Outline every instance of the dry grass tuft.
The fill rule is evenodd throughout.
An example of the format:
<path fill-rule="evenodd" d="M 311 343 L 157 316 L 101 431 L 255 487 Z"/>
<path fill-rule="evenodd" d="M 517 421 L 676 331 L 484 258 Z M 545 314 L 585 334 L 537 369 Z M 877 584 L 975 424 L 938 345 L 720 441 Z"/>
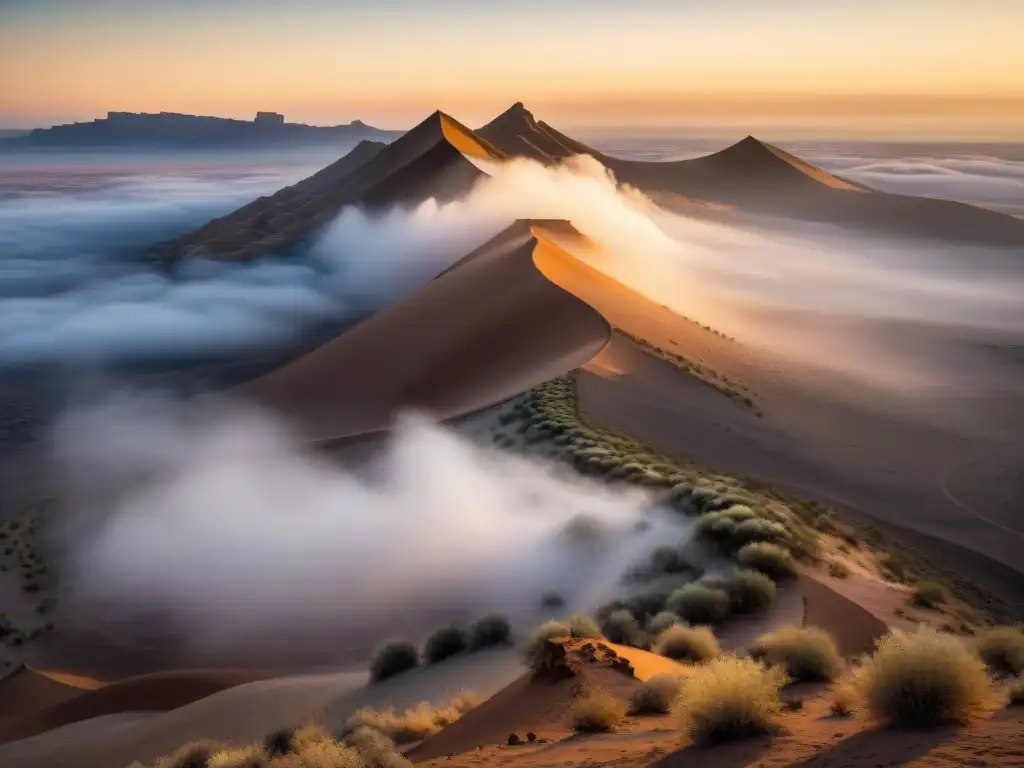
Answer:
<path fill-rule="evenodd" d="M 751 651 L 752 656 L 772 666 L 781 667 L 791 679 L 799 681 L 832 681 L 843 671 L 843 662 L 832 637 L 819 628 L 790 626 L 759 637 Z"/>
<path fill-rule="evenodd" d="M 419 665 L 419 654 L 416 646 L 407 641 L 393 640 L 384 643 L 377 649 L 371 662 L 371 682 L 378 682 L 414 668 Z"/>
<path fill-rule="evenodd" d="M 828 566 L 828 574 L 834 578 L 841 579 L 848 579 L 852 574 L 850 568 L 843 562 L 839 560 L 831 560 Z"/>
<path fill-rule="evenodd" d="M 836 686 L 832 693 L 832 698 L 830 706 L 830 711 L 833 716 L 851 716 L 857 707 L 859 702 L 858 689 L 852 681 L 848 680 Z"/>
<path fill-rule="evenodd" d="M 435 664 L 465 652 L 469 646 L 469 635 L 463 630 L 453 625 L 436 630 L 426 641 L 423 652 L 423 659 L 426 664 Z"/>
<path fill-rule="evenodd" d="M 661 611 L 654 616 L 650 621 L 648 625 L 647 630 L 650 636 L 655 639 L 661 633 L 673 626 L 680 625 L 684 623 L 681 617 L 670 611 Z"/>
<path fill-rule="evenodd" d="M 574 613 L 567 619 L 567 623 L 570 633 L 573 638 L 593 639 L 599 639 L 603 637 L 600 629 L 595 620 L 586 614 L 578 613 Z"/>
<path fill-rule="evenodd" d="M 641 687 L 634 692 L 629 703 L 629 715 L 646 715 L 665 714 L 670 712 L 680 692 L 684 680 L 681 676 L 662 674 L 654 677 L 643 683 Z"/>
<path fill-rule="evenodd" d="M 618 698 L 605 693 L 593 693 L 574 702 L 571 709 L 572 730 L 578 732 L 609 732 L 622 722 L 627 713 L 627 706 L 625 702 Z"/>
<path fill-rule="evenodd" d="M 917 584 L 909 602 L 916 606 L 927 609 L 935 609 L 947 602 L 949 598 L 948 592 L 944 586 L 935 582 L 925 581 Z"/>
<path fill-rule="evenodd" d="M 775 583 L 765 574 L 757 571 L 746 569 L 737 569 L 725 583 L 725 587 L 730 599 L 730 608 L 733 613 L 743 614 L 760 613 L 767 612 L 776 599 L 777 591 Z"/>
<path fill-rule="evenodd" d="M 692 583 L 684 586 L 672 593 L 668 599 L 667 608 L 678 615 L 688 624 L 715 625 L 720 623 L 728 617 L 731 603 L 729 595 L 724 589 L 706 584 Z"/>
<path fill-rule="evenodd" d="M 646 645 L 646 636 L 639 624 L 630 611 L 623 609 L 612 612 L 601 624 L 601 632 L 609 642 L 638 647 Z"/>
<path fill-rule="evenodd" d="M 995 673 L 1003 675 L 1019 675 L 1024 672 L 1024 634 L 1013 627 L 997 627 L 983 633 L 978 640 L 978 652 L 982 659 Z"/>
<path fill-rule="evenodd" d="M 719 656 L 721 652 L 718 642 L 712 630 L 707 627 L 692 627 L 676 625 L 660 633 L 654 647 L 655 652 L 665 657 L 680 661 L 699 662 L 708 660 Z"/>
<path fill-rule="evenodd" d="M 983 662 L 957 638 L 937 632 L 930 628 L 922 627 L 911 633 L 894 631 L 878 641 L 875 655 L 859 671 L 855 679 L 869 711 L 881 722 L 896 725 L 929 726 L 952 722 L 965 722 L 982 710 L 992 685 Z"/>
<path fill-rule="evenodd" d="M 479 704 L 480 698 L 470 692 L 463 692 L 445 704 L 435 705 L 428 702 L 422 702 L 400 713 L 393 708 L 378 710 L 368 707 L 362 708 L 348 718 L 342 731 L 347 734 L 354 732 L 362 727 L 370 728 L 379 732 L 395 743 L 401 745 L 419 741 L 430 736 L 459 719 L 464 714 Z"/>
<path fill-rule="evenodd" d="M 762 572 L 775 581 L 783 581 L 795 578 L 798 573 L 796 564 L 790 552 L 785 548 L 769 542 L 754 542 L 744 546 L 737 552 L 736 559 L 738 564 L 744 568 Z"/>
<path fill-rule="evenodd" d="M 512 641 L 511 625 L 507 617 L 502 614 L 495 613 L 484 616 L 474 621 L 469 630 L 469 651 L 475 651 L 490 647 L 502 645 L 509 645 Z"/>
<path fill-rule="evenodd" d="M 1017 707 L 1024 706 L 1024 679 L 1018 679 L 1010 685 L 1008 692 L 1008 707 Z"/>
<path fill-rule="evenodd" d="M 678 701 L 683 732 L 696 744 L 710 744 L 731 741 L 771 732 L 782 707 L 779 693 L 786 681 L 785 675 L 778 669 L 771 669 L 756 661 L 729 656 L 722 656 L 694 669 L 683 685 Z"/>

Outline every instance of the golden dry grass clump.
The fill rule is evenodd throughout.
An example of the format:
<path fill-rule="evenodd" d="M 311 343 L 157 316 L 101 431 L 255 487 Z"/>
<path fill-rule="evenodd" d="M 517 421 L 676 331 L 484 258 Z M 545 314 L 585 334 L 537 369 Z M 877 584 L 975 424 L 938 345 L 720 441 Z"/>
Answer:
<path fill-rule="evenodd" d="M 294 729 L 284 729 L 274 734 L 275 739 L 268 738 L 267 743 L 274 741 L 278 746 L 270 750 L 266 743 L 237 747 L 204 741 L 186 745 L 170 755 L 158 759 L 152 764 L 153 768 L 411 768 L 411 763 L 397 751 L 394 744 L 379 732 L 364 728 L 353 734 L 352 741 L 340 741 L 333 738 L 320 726 L 310 725 Z M 286 746 L 279 742 L 285 732 L 289 732 Z M 142 763 L 134 763 L 130 768 L 145 768 Z"/>
<path fill-rule="evenodd" d="M 577 732 L 606 732 L 611 731 L 622 722 L 627 713 L 627 704 L 619 698 L 603 692 L 595 692 L 575 701 L 571 707 L 572 729 Z"/>
<path fill-rule="evenodd" d="M 707 627 L 691 627 L 679 625 L 673 625 L 659 634 L 654 648 L 655 652 L 665 657 L 680 661 L 701 662 L 717 657 L 721 651 L 713 631 Z"/>
<path fill-rule="evenodd" d="M 744 568 L 762 572 L 776 582 L 795 578 L 798 574 L 797 566 L 790 552 L 785 548 L 769 542 L 762 542 L 758 541 L 745 545 L 737 552 L 736 559 L 739 565 Z"/>
<path fill-rule="evenodd" d="M 368 707 L 362 708 L 349 717 L 345 724 L 343 733 L 350 733 L 362 727 L 371 728 L 381 733 L 395 743 L 400 745 L 422 740 L 454 722 L 467 712 L 479 704 L 480 698 L 471 692 L 462 692 L 446 703 L 439 705 L 422 702 L 400 713 L 393 708 L 378 710 Z"/>
<path fill-rule="evenodd" d="M 696 582 L 682 586 L 669 596 L 666 608 L 679 616 L 689 624 L 718 625 L 728 617 L 730 609 L 730 596 L 724 589 L 711 584 Z"/>
<path fill-rule="evenodd" d="M 684 679 L 681 675 L 662 674 L 653 677 L 646 681 L 632 695 L 629 702 L 629 714 L 636 715 L 642 715 L 665 714 L 671 711 L 674 704 L 679 695 Z"/>
<path fill-rule="evenodd" d="M 722 656 L 696 667 L 683 684 L 677 703 L 684 734 L 697 744 L 720 743 L 771 732 L 782 707 L 779 692 L 788 679 L 780 669 L 767 667 L 758 661 L 730 656 Z"/>
<path fill-rule="evenodd" d="M 967 721 L 983 709 L 991 684 L 985 665 L 975 653 L 955 637 L 939 633 L 930 628 L 922 627 L 913 633 L 895 631 L 878 640 L 875 654 L 861 669 L 855 679 L 861 695 L 869 711 L 880 721 L 887 724 L 925 726 Z"/>
<path fill-rule="evenodd" d="M 769 665 L 781 667 L 791 679 L 799 681 L 831 681 L 837 678 L 843 669 L 843 662 L 832 636 L 819 628 L 790 626 L 762 636 L 756 642 L 750 653 L 754 658 L 762 660 Z"/>
<path fill-rule="evenodd" d="M 1024 672 L 1024 633 L 1015 627 L 997 627 L 982 634 L 978 641 L 978 651 L 982 659 L 995 673 L 1003 675 L 1018 675 Z"/>

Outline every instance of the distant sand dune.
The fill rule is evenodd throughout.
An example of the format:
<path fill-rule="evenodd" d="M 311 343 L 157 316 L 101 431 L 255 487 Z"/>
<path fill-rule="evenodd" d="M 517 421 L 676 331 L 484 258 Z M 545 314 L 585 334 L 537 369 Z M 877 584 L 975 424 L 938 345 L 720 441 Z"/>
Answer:
<path fill-rule="evenodd" d="M 0 744 L 29 737 L 67 724 L 104 715 L 128 712 L 159 712 L 172 710 L 229 688 L 259 679 L 266 675 L 253 670 L 230 670 L 224 669 L 164 672 L 123 679 L 91 690 L 83 690 L 65 686 L 66 690 L 58 690 L 46 685 L 50 679 L 28 668 L 0 684 L 0 704 L 18 707 L 0 721 Z"/>

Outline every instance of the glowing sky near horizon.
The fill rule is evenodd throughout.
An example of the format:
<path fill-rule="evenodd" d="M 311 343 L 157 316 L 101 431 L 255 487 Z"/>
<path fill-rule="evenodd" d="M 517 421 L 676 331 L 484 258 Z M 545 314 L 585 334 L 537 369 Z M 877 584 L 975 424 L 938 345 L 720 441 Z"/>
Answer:
<path fill-rule="evenodd" d="M 548 119 L 567 126 L 732 126 L 806 130 L 827 135 L 926 136 L 932 138 L 1009 138 L 1024 136 L 1024 2 L 1013 0 L 860 0 L 854 3 L 807 0 L 380 0 L 370 3 L 317 0 L 174 0 L 0 0 L 0 126 L 32 126 L 100 117 L 108 110 L 175 111 L 250 118 L 257 109 L 281 110 L 294 120 L 327 125 L 358 118 L 386 127 L 406 127 L 438 107 L 476 125 L 519 99 Z"/>

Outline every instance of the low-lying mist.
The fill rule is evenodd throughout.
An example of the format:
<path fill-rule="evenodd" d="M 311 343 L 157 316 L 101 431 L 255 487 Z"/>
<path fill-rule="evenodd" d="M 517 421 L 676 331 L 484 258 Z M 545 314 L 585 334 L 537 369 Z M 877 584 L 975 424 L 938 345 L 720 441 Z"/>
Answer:
<path fill-rule="evenodd" d="M 555 467 L 474 445 L 452 431 L 410 414 L 401 419 L 384 449 L 373 459 L 345 465 L 308 453 L 286 426 L 267 414 L 221 400 L 184 403 L 151 394 L 115 397 L 67 412 L 54 431 L 54 450 L 65 481 L 67 519 L 56 532 L 69 626 L 101 631 L 123 644 L 163 633 L 182 661 L 230 663 L 243 651 L 249 664 L 263 658 L 280 664 L 362 658 L 374 642 L 396 633 L 418 638 L 448 621 L 466 622 L 489 611 L 505 611 L 521 631 L 537 620 L 540 596 L 551 589 L 564 595 L 569 609 L 591 609 L 615 592 L 619 576 L 645 553 L 684 534 L 681 521 L 649 511 L 647 495 L 634 489 L 612 489 L 557 471 Z"/>
<path fill-rule="evenodd" d="M 518 218 L 567 219 L 603 248 L 581 256 L 599 270 L 686 316 L 789 357 L 857 375 L 888 372 L 885 385 L 917 386 L 936 377 L 934 367 L 914 369 L 903 351 L 886 350 L 887 322 L 1019 333 L 1024 328 L 1023 285 L 1017 252 L 859 235 L 828 226 L 770 222 L 752 216 L 725 223 L 667 211 L 636 190 L 618 186 L 611 174 L 592 157 L 576 157 L 553 169 L 525 159 L 485 169 L 491 174 L 463 200 L 441 205 L 430 199 L 419 206 L 372 213 L 346 207 L 331 225 L 291 252 L 242 264 L 192 260 L 168 274 L 139 263 L 140 234 L 170 223 L 173 212 L 210 205 L 211 189 L 170 183 L 151 199 L 122 190 L 76 200 L 37 198 L 0 202 L 0 240 L 11 252 L 0 265 L 0 363 L 51 362 L 229 353 L 293 341 L 320 322 L 342 324 L 378 310 L 409 293 Z M 836 341 L 843 322 L 855 330 L 856 356 Z M 786 321 L 775 325 L 768 314 L 751 319 L 750 308 L 790 314 Z"/>

